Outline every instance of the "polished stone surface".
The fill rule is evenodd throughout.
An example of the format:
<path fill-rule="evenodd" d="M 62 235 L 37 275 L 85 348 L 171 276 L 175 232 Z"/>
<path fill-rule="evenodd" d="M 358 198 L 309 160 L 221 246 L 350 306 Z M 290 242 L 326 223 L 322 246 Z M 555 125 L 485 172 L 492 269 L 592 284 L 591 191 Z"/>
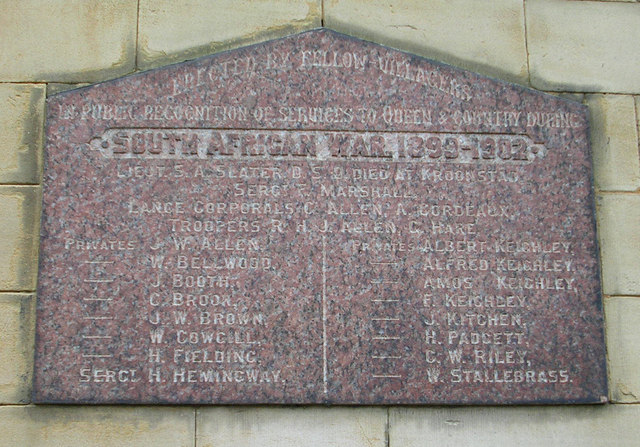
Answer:
<path fill-rule="evenodd" d="M 48 101 L 34 399 L 38 402 L 145 403 L 321 403 L 354 404 L 439 403 L 453 404 L 564 403 L 601 402 L 606 399 L 606 371 L 586 107 L 326 30 L 317 30 L 56 95 Z"/>

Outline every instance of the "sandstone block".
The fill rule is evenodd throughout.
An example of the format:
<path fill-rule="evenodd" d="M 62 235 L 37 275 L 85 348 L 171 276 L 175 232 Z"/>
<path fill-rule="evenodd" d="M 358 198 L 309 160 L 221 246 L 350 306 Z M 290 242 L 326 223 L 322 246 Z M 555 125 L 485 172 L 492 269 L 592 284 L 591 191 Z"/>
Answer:
<path fill-rule="evenodd" d="M 44 85 L 30 84 L 0 84 L 0 183 L 39 183 L 41 174 L 41 153 L 45 90 Z"/>
<path fill-rule="evenodd" d="M 634 191 L 640 188 L 640 158 L 638 152 L 638 136 L 634 102 L 633 97 L 622 95 L 589 95 L 587 100 L 591 114 L 591 133 L 595 187 L 601 190 L 616 191 Z"/>
<path fill-rule="evenodd" d="M 475 447 L 516 446 L 561 446 L 573 447 L 614 445 L 618 447 L 635 446 L 640 435 L 640 425 L 636 423 L 640 415 L 640 406 L 607 405 L 603 406 L 530 407 L 403 408 L 391 408 L 390 413 L 389 444 L 393 446 L 412 447 L 426 446 L 455 447 L 471 445 Z"/>
<path fill-rule="evenodd" d="M 24 0 L 19 2 L 3 1 L 0 19 L 0 58 L 3 62 L 0 66 L 0 81 L 30 81 L 93 82 L 123 75 L 132 71 L 135 64 L 135 49 L 137 6 L 137 0 L 70 0 L 62 2 L 46 2 L 38 0 Z"/>
<path fill-rule="evenodd" d="M 528 78 L 525 39 L 523 2 L 515 0 L 478 1 L 474 0 L 438 0 L 426 2 L 419 0 L 402 1 L 362 0 L 327 0 L 324 5 L 325 26 L 342 32 L 482 73 L 526 84 Z"/>
<path fill-rule="evenodd" d="M 605 310 L 607 329 L 607 341 L 609 364 L 610 398 L 613 402 L 630 403 L 640 402 L 640 346 L 637 342 L 640 338 L 640 298 L 634 297 L 610 297 L 605 302 Z"/>
<path fill-rule="evenodd" d="M 529 0 L 525 2 L 527 30 L 527 37 L 531 82 L 534 87 L 545 90 L 626 93 L 640 93 L 640 52 L 636 43 L 640 40 L 640 9 L 636 4 L 616 2 L 538 0 Z"/>
<path fill-rule="evenodd" d="M 241 447 L 245 446 L 280 447 L 297 446 L 340 447 L 363 446 L 372 447 L 385 445 L 386 410 L 382 408 L 322 408 L 316 407 L 300 408 L 257 408 L 253 407 L 237 408 L 203 408 L 198 410 L 197 419 L 197 446 L 202 447 Z"/>
<path fill-rule="evenodd" d="M 217 1 L 214 7 L 209 0 L 191 0 L 187 2 L 177 2 L 170 0 L 140 0 L 140 7 L 138 50 L 138 66 L 143 69 L 186 60 L 243 45 L 280 37 L 320 26 L 321 22 L 321 9 L 320 0 L 262 0 L 258 1 L 240 0 L 227 0 Z"/>
<path fill-rule="evenodd" d="M 37 258 L 39 237 L 39 214 L 41 198 L 41 192 L 39 187 L 23 186 L 0 186 L 0 290 L 17 291 L 30 291 L 35 289 L 38 259 Z"/>
<path fill-rule="evenodd" d="M 147 407 L 89 407 L 75 406 L 71 407 L 49 406 L 12 406 L 0 408 L 0 418 L 2 425 L 0 432 L 0 444 L 4 447 L 88 447 L 192 447 L 194 443 L 194 410 L 189 408 Z"/>
<path fill-rule="evenodd" d="M 34 297 L 30 294 L 0 294 L 0 404 L 28 403 L 30 400 L 33 362 L 34 306 Z"/>
<path fill-rule="evenodd" d="M 603 292 L 607 295 L 640 295 L 640 195 L 622 194 L 602 194 L 597 197 L 597 215 L 601 256 Z"/>

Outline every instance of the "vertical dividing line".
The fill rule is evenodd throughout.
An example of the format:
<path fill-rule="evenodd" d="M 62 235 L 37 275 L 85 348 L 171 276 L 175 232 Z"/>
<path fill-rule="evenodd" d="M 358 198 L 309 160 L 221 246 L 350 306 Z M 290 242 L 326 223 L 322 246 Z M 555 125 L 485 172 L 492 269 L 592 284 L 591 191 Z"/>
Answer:
<path fill-rule="evenodd" d="M 390 447 L 390 407 L 386 407 L 386 415 L 385 436 L 385 445 L 386 447 Z"/>
<path fill-rule="evenodd" d="M 327 347 L 327 330 L 326 319 L 327 315 L 326 294 L 326 238 L 324 235 L 322 238 L 322 314 L 323 336 L 323 374 L 324 394 L 328 395 L 328 382 Z"/>
<path fill-rule="evenodd" d="M 523 0 L 523 14 L 524 36 L 525 50 L 526 54 L 527 72 L 527 76 L 528 86 L 531 86 L 530 57 L 529 54 L 529 43 L 528 41 L 529 39 L 527 27 L 527 15 L 526 0 Z"/>
<path fill-rule="evenodd" d="M 137 72 L 139 68 L 138 66 L 139 34 L 140 25 L 139 27 L 140 17 L 140 0 L 137 1 L 136 22 L 136 31 L 135 42 L 134 49 L 135 47 L 134 62 L 134 72 Z"/>
<path fill-rule="evenodd" d="M 197 406 L 194 410 L 194 441 L 193 446 L 196 447 L 197 447 L 198 441 L 198 429 L 197 425 L 198 413 L 199 409 Z"/>

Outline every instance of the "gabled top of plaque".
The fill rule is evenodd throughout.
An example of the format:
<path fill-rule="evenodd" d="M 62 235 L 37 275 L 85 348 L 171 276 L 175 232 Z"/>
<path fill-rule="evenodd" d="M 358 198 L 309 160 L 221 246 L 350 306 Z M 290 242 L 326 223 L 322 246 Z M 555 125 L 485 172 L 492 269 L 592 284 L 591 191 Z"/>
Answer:
<path fill-rule="evenodd" d="M 75 120 L 84 129 L 96 123 L 167 127 L 174 126 L 261 129 L 298 129 L 475 132 L 489 133 L 504 132 L 527 134 L 550 128 L 576 128 L 584 125 L 585 107 L 578 103 L 477 74 L 325 29 L 319 29 L 129 76 L 58 94 L 49 98 L 49 122 L 56 119 Z M 530 114 L 521 112 L 525 105 Z"/>
<path fill-rule="evenodd" d="M 58 94 L 48 98 L 34 386 L 34 402 L 109 403 L 275 403 L 406 404 L 596 403 L 606 401 L 606 370 L 586 107 L 580 104 L 323 29 L 319 29 Z"/>

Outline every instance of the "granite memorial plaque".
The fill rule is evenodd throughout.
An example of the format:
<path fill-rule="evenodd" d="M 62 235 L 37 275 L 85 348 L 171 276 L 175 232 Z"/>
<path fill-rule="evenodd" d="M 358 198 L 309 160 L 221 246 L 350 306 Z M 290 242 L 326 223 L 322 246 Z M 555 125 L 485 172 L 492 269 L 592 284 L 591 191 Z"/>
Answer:
<path fill-rule="evenodd" d="M 586 108 L 580 104 L 461 70 L 389 48 L 320 29 L 55 95 L 48 99 L 34 393 L 36 403 L 254 403 L 421 404 L 597 403 L 606 400 L 606 367 Z"/>

